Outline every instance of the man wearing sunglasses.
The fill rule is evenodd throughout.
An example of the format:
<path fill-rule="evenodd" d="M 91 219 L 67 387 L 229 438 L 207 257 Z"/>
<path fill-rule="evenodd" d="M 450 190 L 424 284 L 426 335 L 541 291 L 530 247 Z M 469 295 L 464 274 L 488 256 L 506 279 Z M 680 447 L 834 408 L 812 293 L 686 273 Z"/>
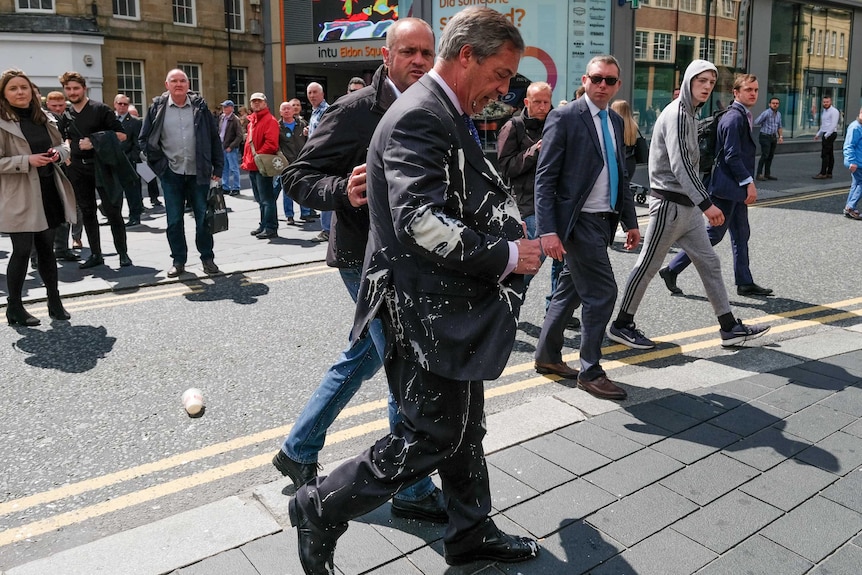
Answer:
<path fill-rule="evenodd" d="M 545 372 L 577 380 L 578 387 L 599 398 L 621 400 L 626 398 L 627 392 L 608 379 L 600 364 L 604 332 L 612 314 L 617 294 L 617 286 L 607 251 L 620 221 L 627 233 L 625 248 L 630 250 L 636 247 L 640 240 L 633 199 L 628 190 L 628 176 L 624 167 L 623 120 L 607 106 L 620 89 L 620 67 L 614 56 L 597 56 L 590 61 L 582 78 L 585 95 L 566 106 L 551 111 L 546 120 L 536 174 L 535 197 L 536 227 L 544 254 L 567 264 L 560 276 L 544 321 L 537 345 L 535 362 Z M 565 324 L 580 303 L 582 307 L 581 318 L 580 373 L 562 361 Z"/>

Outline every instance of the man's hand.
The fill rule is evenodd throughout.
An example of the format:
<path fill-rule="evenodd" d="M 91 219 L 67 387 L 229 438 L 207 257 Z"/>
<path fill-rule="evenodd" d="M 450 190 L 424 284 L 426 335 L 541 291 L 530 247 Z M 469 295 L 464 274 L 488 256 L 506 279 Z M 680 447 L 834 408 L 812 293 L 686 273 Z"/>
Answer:
<path fill-rule="evenodd" d="M 81 138 L 78 143 L 79 147 L 79 149 L 84 151 L 88 150 L 92 150 L 93 148 L 92 144 L 89 138 Z"/>
<path fill-rule="evenodd" d="M 357 208 L 367 204 L 367 199 L 366 192 L 367 188 L 366 179 L 366 164 L 361 164 L 353 169 L 347 181 L 347 194 L 349 202 L 353 207 Z"/>
<path fill-rule="evenodd" d="M 756 187 L 753 181 L 747 185 L 747 196 L 744 202 L 746 205 L 750 205 L 756 202 L 757 198 L 757 192 Z"/>
<path fill-rule="evenodd" d="M 537 273 L 541 264 L 541 259 L 542 249 L 539 240 L 518 239 L 514 242 L 518 248 L 518 262 L 512 273 L 533 275 Z"/>
<path fill-rule="evenodd" d="M 534 144 L 529 148 L 529 155 L 534 155 L 538 154 L 541 149 L 541 145 L 542 143 L 541 139 Z"/>
<path fill-rule="evenodd" d="M 855 164 L 850 164 L 849 169 L 850 172 L 854 174 L 857 169 L 859 167 Z"/>
<path fill-rule="evenodd" d="M 630 228 L 627 232 L 626 240 L 624 244 L 624 248 L 630 251 L 636 248 L 640 242 L 641 236 L 639 228 Z"/>
<path fill-rule="evenodd" d="M 708 220 L 711 226 L 721 226 L 724 222 L 724 215 L 722 211 L 715 205 L 711 205 L 704 213 Z"/>
<path fill-rule="evenodd" d="M 566 252 L 560 240 L 556 234 L 551 234 L 540 237 L 539 239 L 543 253 L 548 256 L 558 261 L 563 261 L 563 256 Z"/>

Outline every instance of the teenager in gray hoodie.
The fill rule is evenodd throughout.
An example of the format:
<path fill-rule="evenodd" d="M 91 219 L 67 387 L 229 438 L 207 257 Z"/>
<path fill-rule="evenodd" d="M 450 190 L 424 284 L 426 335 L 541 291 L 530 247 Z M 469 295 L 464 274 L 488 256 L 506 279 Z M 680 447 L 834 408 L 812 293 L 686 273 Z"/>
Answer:
<path fill-rule="evenodd" d="M 665 107 L 654 125 L 649 157 L 650 201 L 650 218 L 641 253 L 628 279 L 617 319 L 608 327 L 608 338 L 636 349 L 651 349 L 656 345 L 635 327 L 634 317 L 649 283 L 658 271 L 671 246 L 675 243 L 686 252 L 694 263 L 719 322 L 722 346 L 735 346 L 760 336 L 767 332 L 770 326 L 754 325 L 747 326 L 733 316 L 721 273 L 719 258 L 710 243 L 703 216 L 714 226 L 720 226 L 724 220 L 723 212 L 711 202 L 708 192 L 700 178 L 699 155 L 696 114 L 709 97 L 716 82 L 717 68 L 706 60 L 695 60 L 687 67 L 681 86 L 680 96 Z"/>

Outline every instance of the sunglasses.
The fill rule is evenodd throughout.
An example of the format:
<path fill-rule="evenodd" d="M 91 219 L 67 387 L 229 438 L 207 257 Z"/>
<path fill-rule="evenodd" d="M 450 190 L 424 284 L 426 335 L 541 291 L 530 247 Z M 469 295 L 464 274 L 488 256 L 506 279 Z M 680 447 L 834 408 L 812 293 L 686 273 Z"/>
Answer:
<path fill-rule="evenodd" d="M 609 86 L 614 86 L 620 79 L 616 77 L 606 77 L 598 75 L 590 75 L 588 77 L 593 84 L 599 85 L 603 81 Z"/>

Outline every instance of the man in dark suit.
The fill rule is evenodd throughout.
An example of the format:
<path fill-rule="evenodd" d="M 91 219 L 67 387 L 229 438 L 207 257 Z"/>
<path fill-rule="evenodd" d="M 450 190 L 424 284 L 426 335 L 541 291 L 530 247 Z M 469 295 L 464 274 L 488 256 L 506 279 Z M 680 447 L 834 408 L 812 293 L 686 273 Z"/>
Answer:
<path fill-rule="evenodd" d="M 127 137 L 125 141 L 121 143 L 121 149 L 133 166 L 141 162 L 138 140 L 142 124 L 142 120 L 129 114 L 130 98 L 123 94 L 117 94 L 114 99 L 114 109 L 118 118 L 122 124 Z M 140 218 L 143 212 L 143 202 L 139 177 L 136 186 L 123 189 L 129 209 L 129 218 L 126 227 L 140 225 Z"/>
<path fill-rule="evenodd" d="M 614 56 L 596 56 L 590 61 L 582 78 L 585 95 L 566 106 L 551 111 L 546 121 L 537 171 L 535 192 L 537 233 L 545 254 L 567 264 L 559 279 L 538 340 L 535 358 L 536 371 L 577 380 L 577 386 L 598 397 L 608 399 L 625 399 L 626 392 L 608 379 L 600 365 L 602 341 L 617 297 L 617 288 L 607 250 L 613 240 L 616 227 L 620 221 L 627 233 L 625 249 L 634 249 L 640 240 L 633 199 L 628 190 L 628 176 L 624 169 L 623 119 L 607 106 L 620 88 L 620 67 Z M 580 373 L 562 361 L 563 333 L 566 323 L 580 303 L 582 307 L 581 322 Z"/>
<path fill-rule="evenodd" d="M 390 387 L 402 413 L 402 422 L 372 447 L 332 472 L 301 487 L 289 506 L 291 523 L 298 527 L 299 553 L 306 575 L 332 573 L 335 541 L 347 529 L 347 521 L 379 506 L 404 486 L 438 469 L 450 519 L 444 535 L 445 560 L 452 565 L 483 559 L 511 562 L 532 558 L 539 551 L 535 540 L 504 534 L 489 517 L 491 501 L 483 449 L 483 380 L 500 376 L 512 348 L 523 294 L 523 274 L 538 270 L 540 253 L 537 240 L 526 240 L 514 198 L 485 158 L 468 114 L 479 113 L 488 102 L 507 92 L 525 46 L 519 32 L 503 14 L 486 8 L 468 8 L 453 16 L 442 33 L 436 66 L 392 104 L 375 131 L 367 156 L 367 195 L 371 225 L 353 336 L 361 335 L 373 319 L 380 316 L 387 331 L 387 353 L 384 363 Z"/>
<path fill-rule="evenodd" d="M 734 272 L 738 295 L 753 295 L 764 296 L 772 294 L 773 290 L 755 284 L 750 268 L 748 243 L 751 234 L 747 206 L 756 202 L 755 167 L 756 146 L 752 134 L 752 116 L 750 109 L 756 102 L 759 90 L 758 81 L 754 75 L 741 74 L 736 77 L 733 87 L 734 100 L 728 112 L 720 119 L 716 136 L 716 147 L 719 151 L 717 164 L 708 183 L 711 200 L 724 214 L 724 222 L 716 226 L 710 225 L 707 229 L 711 245 L 717 245 L 729 230 L 733 248 Z M 676 276 L 690 264 L 692 259 L 682 250 L 671 262 L 662 277 L 671 276 L 675 282 Z"/>

